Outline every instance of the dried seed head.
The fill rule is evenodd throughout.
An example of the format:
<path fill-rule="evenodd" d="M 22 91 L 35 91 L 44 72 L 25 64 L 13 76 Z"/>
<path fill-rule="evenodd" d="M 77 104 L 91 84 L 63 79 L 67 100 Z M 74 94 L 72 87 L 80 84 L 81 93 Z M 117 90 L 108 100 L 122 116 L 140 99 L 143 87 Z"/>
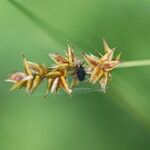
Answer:
<path fill-rule="evenodd" d="M 54 60 L 55 64 L 55 65 L 49 68 L 48 68 L 43 65 L 29 61 L 23 56 L 23 60 L 24 72 L 18 72 L 12 73 L 8 79 L 5 81 L 14 83 L 14 84 L 11 89 L 12 90 L 19 89 L 23 87 L 25 87 L 27 92 L 32 92 L 39 86 L 41 82 L 45 79 L 48 81 L 47 90 L 45 97 L 47 96 L 49 92 L 53 93 L 55 92 L 57 93 L 59 89 L 63 89 L 64 91 L 70 95 L 71 95 L 72 91 L 71 87 L 72 88 L 78 85 L 79 81 L 85 80 L 84 79 L 86 74 L 89 74 L 90 76 L 89 82 L 94 85 L 97 81 L 101 85 L 102 91 L 105 92 L 106 86 L 111 75 L 110 72 L 117 67 L 117 65 L 121 62 L 119 61 L 121 54 L 114 58 L 114 54 L 115 48 L 111 49 L 108 45 L 104 39 L 103 40 L 105 54 L 103 55 L 98 52 L 97 51 L 98 56 L 95 56 L 91 54 L 90 55 L 86 54 L 83 54 L 83 56 L 88 65 L 88 66 L 85 70 L 82 65 L 81 61 L 75 56 L 74 51 L 69 45 L 66 53 L 65 57 L 57 53 L 48 55 Z M 72 80 L 71 85 L 70 87 L 67 78 L 72 75 Z"/>

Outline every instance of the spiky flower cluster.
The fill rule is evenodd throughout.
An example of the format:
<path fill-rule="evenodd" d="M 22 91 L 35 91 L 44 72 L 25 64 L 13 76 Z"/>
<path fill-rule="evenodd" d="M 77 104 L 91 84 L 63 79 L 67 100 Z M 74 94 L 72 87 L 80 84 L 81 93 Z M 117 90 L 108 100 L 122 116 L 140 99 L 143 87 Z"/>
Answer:
<path fill-rule="evenodd" d="M 14 84 L 11 89 L 12 90 L 19 89 L 23 87 L 25 87 L 27 92 L 30 93 L 34 91 L 40 84 L 43 80 L 47 80 L 47 91 L 45 95 L 46 97 L 49 92 L 53 93 L 56 92 L 56 94 L 60 88 L 61 90 L 61 88 L 70 95 L 72 92 L 72 88 L 77 86 L 79 82 L 79 75 L 82 76 L 82 73 L 80 73 L 79 66 L 81 66 L 82 62 L 82 61 L 77 58 L 74 53 L 74 51 L 69 45 L 65 56 L 61 56 L 61 55 L 57 53 L 53 54 L 49 54 L 49 55 L 55 63 L 54 65 L 50 67 L 46 67 L 40 64 L 28 61 L 24 56 L 23 60 L 24 72 L 16 72 L 10 75 L 10 77 L 5 81 L 11 82 L 15 83 Z M 98 51 L 98 56 L 95 56 L 91 54 L 90 55 L 83 53 L 83 57 L 84 59 L 87 63 L 85 67 L 85 72 L 88 76 L 88 80 L 90 84 L 94 84 L 98 81 L 101 86 L 102 91 L 105 92 L 106 87 L 109 79 L 111 76 L 110 77 L 110 72 L 120 63 L 119 58 L 120 60 L 120 54 L 115 58 L 113 57 L 115 49 L 116 48 L 110 49 L 105 40 L 103 40 L 105 55 L 101 55 Z M 72 81 L 68 83 L 68 77 L 70 77 L 71 76 Z"/>

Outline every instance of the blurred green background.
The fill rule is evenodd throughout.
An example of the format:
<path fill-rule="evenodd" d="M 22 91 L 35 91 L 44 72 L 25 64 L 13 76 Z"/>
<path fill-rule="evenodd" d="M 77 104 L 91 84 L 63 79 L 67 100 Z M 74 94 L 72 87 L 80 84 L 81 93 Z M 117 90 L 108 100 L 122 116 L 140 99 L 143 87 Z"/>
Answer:
<path fill-rule="evenodd" d="M 0 150 L 95 150 L 146 150 L 150 149 L 150 67 L 142 67 L 118 69 L 112 73 L 113 79 L 105 94 L 92 90 L 77 92 L 73 93 L 72 98 L 63 92 L 56 96 L 49 94 L 48 98 L 44 101 L 43 96 L 46 88 L 46 83 L 44 83 L 31 95 L 25 94 L 24 90 L 19 91 L 9 92 L 10 84 L 5 83 L 4 80 L 12 71 L 23 70 L 21 54 L 24 54 L 29 60 L 50 65 L 51 63 L 47 53 L 58 51 L 63 54 L 67 46 L 68 41 L 75 48 L 75 52 L 79 55 L 82 51 L 93 52 L 98 49 L 102 50 L 102 38 L 105 37 L 111 47 L 117 47 L 118 51 L 122 50 L 122 60 L 137 60 L 150 58 L 150 0 L 67 0 L 18 0 L 14 1 L 10 0 L 0 0 L 0 95 Z M 81 83 L 79 88 L 87 87 L 88 83 Z M 98 88 L 98 85 L 93 86 Z"/>

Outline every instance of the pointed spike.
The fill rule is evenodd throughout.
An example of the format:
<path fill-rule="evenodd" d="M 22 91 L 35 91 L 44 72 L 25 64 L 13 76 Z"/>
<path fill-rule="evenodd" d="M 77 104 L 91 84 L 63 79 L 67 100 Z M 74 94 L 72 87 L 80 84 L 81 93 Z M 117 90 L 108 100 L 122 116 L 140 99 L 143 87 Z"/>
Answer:
<path fill-rule="evenodd" d="M 122 54 L 122 53 L 121 51 L 115 59 L 116 60 L 120 60 L 120 58 Z"/>
<path fill-rule="evenodd" d="M 27 81 L 26 88 L 27 93 L 30 93 L 30 90 L 32 86 L 32 79 L 31 79 Z"/>
<path fill-rule="evenodd" d="M 11 89 L 9 90 L 12 91 L 18 89 L 27 81 L 20 80 L 22 81 L 20 81 L 13 85 Z"/>
<path fill-rule="evenodd" d="M 103 44 L 105 53 L 107 53 L 111 51 L 111 50 L 108 45 L 105 39 L 103 37 Z"/>
<path fill-rule="evenodd" d="M 104 92 L 106 92 L 106 88 L 108 80 L 108 73 L 106 71 L 105 74 L 104 74 L 102 79 L 101 79 L 99 83 L 100 83 L 102 90 L 102 92 L 106 93 Z"/>
<path fill-rule="evenodd" d="M 53 92 L 55 91 L 58 84 L 59 78 L 57 78 L 59 77 L 55 78 L 52 84 L 51 91 L 51 93 L 55 93 Z"/>
<path fill-rule="evenodd" d="M 100 58 L 101 57 L 103 56 L 100 52 L 96 51 L 96 52 Z"/>
<path fill-rule="evenodd" d="M 40 76 L 39 75 L 35 76 L 35 77 L 33 81 L 32 88 L 31 86 L 30 92 L 33 92 L 38 86 L 41 82 Z"/>
<path fill-rule="evenodd" d="M 98 64 L 98 58 L 92 56 L 87 54 L 83 54 L 83 56 L 86 61 L 89 65 L 97 66 Z"/>
<path fill-rule="evenodd" d="M 63 77 L 65 76 L 61 76 L 60 78 L 60 82 L 63 89 L 70 95 L 72 91 L 69 87 L 67 82 L 65 78 Z"/>
<path fill-rule="evenodd" d="M 46 98 L 50 91 L 52 86 L 53 80 L 54 79 L 50 78 L 48 80 L 47 86 L 47 90 L 44 96 L 44 98 Z"/>

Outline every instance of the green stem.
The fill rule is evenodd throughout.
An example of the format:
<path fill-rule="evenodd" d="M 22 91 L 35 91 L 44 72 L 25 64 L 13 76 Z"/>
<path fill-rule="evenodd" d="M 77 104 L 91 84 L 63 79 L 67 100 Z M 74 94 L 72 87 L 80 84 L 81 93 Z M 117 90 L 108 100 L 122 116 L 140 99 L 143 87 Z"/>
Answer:
<path fill-rule="evenodd" d="M 135 61 L 129 61 L 123 62 L 119 64 L 118 68 L 122 68 L 133 67 L 146 66 L 150 66 L 150 60 L 139 60 Z"/>

